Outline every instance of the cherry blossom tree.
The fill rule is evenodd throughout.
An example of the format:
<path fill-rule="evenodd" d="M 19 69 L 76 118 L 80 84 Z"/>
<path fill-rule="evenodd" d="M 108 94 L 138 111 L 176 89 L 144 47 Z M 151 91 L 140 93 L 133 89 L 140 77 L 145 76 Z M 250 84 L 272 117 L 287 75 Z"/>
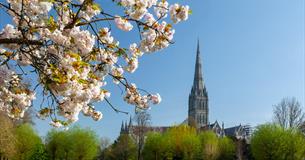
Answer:
<path fill-rule="evenodd" d="M 0 110 L 4 111 L 9 117 L 16 119 L 22 118 L 26 110 L 32 106 L 32 102 L 37 95 L 42 95 L 40 108 L 37 112 L 38 117 L 42 119 L 50 118 L 52 126 L 57 127 L 67 126 L 77 121 L 80 112 L 97 120 L 102 119 L 102 114 L 94 105 L 99 102 L 104 101 L 117 112 L 122 112 L 112 105 L 109 98 L 111 92 L 105 89 L 106 84 L 112 81 L 124 89 L 123 100 L 139 109 L 147 109 L 152 104 L 160 104 L 161 98 L 159 94 L 153 94 L 137 87 L 134 83 L 129 82 L 125 77 L 124 72 L 134 73 L 138 66 L 139 58 L 144 54 L 158 51 L 167 47 L 173 42 L 174 29 L 173 24 L 187 20 L 191 9 L 186 5 L 170 4 L 165 0 L 110 0 L 105 4 L 115 4 L 122 12 L 112 13 L 111 8 L 96 0 L 7 0 L 6 2 L 0 1 L 0 7 L 12 19 L 12 24 L 7 24 L 0 33 Z M 126 46 L 119 45 L 119 37 L 114 37 L 110 31 L 117 29 L 129 32 L 135 29 L 139 36 L 139 40 L 131 42 Z M 37 78 L 32 88 L 25 87 L 22 80 L 34 74 Z M 111 27 L 113 23 L 117 27 Z M 37 93 L 40 89 L 42 93 Z"/>

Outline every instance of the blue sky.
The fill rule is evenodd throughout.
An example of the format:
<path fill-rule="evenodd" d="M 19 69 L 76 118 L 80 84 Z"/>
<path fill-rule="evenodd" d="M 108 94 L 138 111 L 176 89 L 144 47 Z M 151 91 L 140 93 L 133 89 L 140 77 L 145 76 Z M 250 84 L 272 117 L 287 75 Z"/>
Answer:
<path fill-rule="evenodd" d="M 175 44 L 166 49 L 156 53 L 143 56 L 140 60 L 140 68 L 133 74 L 129 74 L 128 78 L 140 87 L 152 92 L 157 92 L 161 94 L 163 100 L 161 104 L 152 107 L 149 111 L 152 117 L 152 126 L 167 126 L 181 123 L 187 117 L 188 99 L 193 79 L 197 38 L 199 38 L 203 63 L 204 80 L 209 94 L 210 121 L 224 122 L 226 127 L 241 124 L 248 124 L 255 125 L 264 123 L 272 120 L 272 105 L 276 104 L 284 97 L 294 96 L 301 102 L 304 111 L 305 97 L 305 87 L 304 28 L 304 0 L 188 0 L 174 0 L 177 2 L 189 5 L 193 11 L 188 21 L 176 25 Z M 128 120 L 130 116 L 115 113 L 105 103 L 96 106 L 104 113 L 104 118 L 98 122 L 83 117 L 76 124 L 94 129 L 101 137 L 107 137 L 114 139 L 118 136 L 122 120 Z M 114 86 L 108 86 L 112 91 L 111 102 L 122 110 L 128 111 L 133 114 L 133 107 L 124 103 L 120 94 L 120 90 Z M 127 44 L 137 35 L 115 30 L 114 35 L 120 38 L 122 44 Z M 38 121 L 35 127 L 41 135 L 45 135 L 50 128 L 47 122 Z M 3 27 L 8 21 L 3 19 L 3 12 L 1 12 L 0 26 Z"/>

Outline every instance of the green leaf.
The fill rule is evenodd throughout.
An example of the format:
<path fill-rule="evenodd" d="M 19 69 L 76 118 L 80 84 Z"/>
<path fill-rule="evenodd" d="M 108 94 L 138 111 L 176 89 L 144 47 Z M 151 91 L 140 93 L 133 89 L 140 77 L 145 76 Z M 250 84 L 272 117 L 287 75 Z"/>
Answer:
<path fill-rule="evenodd" d="M 60 78 L 56 76 L 57 77 L 54 77 L 52 78 L 54 82 L 56 82 L 60 83 L 61 81 L 61 79 Z"/>
<path fill-rule="evenodd" d="M 88 81 L 83 79 L 78 79 L 78 82 L 81 84 L 88 84 Z"/>
<path fill-rule="evenodd" d="M 119 48 L 116 52 L 118 56 L 121 56 L 126 54 L 126 50 L 128 49 L 123 48 Z"/>
<path fill-rule="evenodd" d="M 54 32 L 56 30 L 57 26 L 56 22 L 55 21 L 53 16 L 49 16 L 51 17 L 48 19 L 47 25 L 48 23 L 48 29 L 51 31 L 49 32 Z"/>
<path fill-rule="evenodd" d="M 94 3 L 93 3 L 91 7 L 92 7 L 93 10 L 101 10 L 100 6 L 98 5 L 100 4 Z"/>

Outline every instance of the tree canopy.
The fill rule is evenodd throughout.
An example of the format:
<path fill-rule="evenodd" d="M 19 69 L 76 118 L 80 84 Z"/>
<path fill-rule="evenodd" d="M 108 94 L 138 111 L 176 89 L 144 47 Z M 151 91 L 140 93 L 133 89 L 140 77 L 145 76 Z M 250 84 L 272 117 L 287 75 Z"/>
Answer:
<path fill-rule="evenodd" d="M 171 128 L 163 134 L 154 132 L 149 133 L 146 139 L 143 152 L 143 156 L 145 160 L 168 159 L 183 159 L 187 160 L 189 159 L 200 160 L 207 159 L 211 160 L 215 159 L 227 160 L 231 160 L 235 159 L 235 146 L 232 140 L 228 138 L 224 137 L 217 137 L 215 133 L 209 131 L 205 131 L 199 134 L 196 131 L 196 129 L 191 127 L 182 125 Z"/>
<path fill-rule="evenodd" d="M 251 142 L 251 147 L 252 153 L 255 159 L 260 160 L 302 160 L 305 158 L 305 139 L 304 135 L 295 129 L 286 129 L 274 124 L 268 124 L 264 125 L 260 125 L 257 129 L 253 134 Z"/>
<path fill-rule="evenodd" d="M 17 152 L 14 157 L 16 157 L 16 159 L 23 160 L 30 159 L 31 155 L 32 155 L 34 150 L 38 145 L 42 145 L 43 144 L 41 139 L 34 129 L 32 127 L 30 124 L 24 124 L 17 126 L 14 131 L 17 139 L 16 144 L 16 152 Z"/>
<path fill-rule="evenodd" d="M 46 147 L 48 154 L 49 154 L 51 159 L 55 159 L 76 160 L 74 159 L 83 160 L 92 159 L 96 157 L 98 152 L 98 148 L 99 144 L 97 136 L 94 131 L 93 131 L 89 129 L 83 129 L 78 127 L 74 127 L 66 131 L 61 131 L 53 130 L 49 132 L 46 138 Z"/>
<path fill-rule="evenodd" d="M 137 148 L 135 143 L 131 137 L 127 134 L 121 134 L 118 138 L 110 147 L 106 153 L 105 159 L 108 160 L 136 160 L 137 154 Z"/>

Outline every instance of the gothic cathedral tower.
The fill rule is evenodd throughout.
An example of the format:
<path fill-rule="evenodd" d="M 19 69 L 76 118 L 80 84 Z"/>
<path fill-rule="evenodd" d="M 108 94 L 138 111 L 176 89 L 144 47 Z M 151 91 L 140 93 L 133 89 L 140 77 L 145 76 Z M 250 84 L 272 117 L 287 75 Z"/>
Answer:
<path fill-rule="evenodd" d="M 208 105 L 208 94 L 206 88 L 204 84 L 202 73 L 202 68 L 200 51 L 199 46 L 199 41 L 198 39 L 197 47 L 197 51 L 195 69 L 194 79 L 193 84 L 189 98 L 188 119 L 188 124 L 193 126 L 194 122 L 198 128 L 205 126 L 208 124 L 208 114 L 209 110 Z"/>

